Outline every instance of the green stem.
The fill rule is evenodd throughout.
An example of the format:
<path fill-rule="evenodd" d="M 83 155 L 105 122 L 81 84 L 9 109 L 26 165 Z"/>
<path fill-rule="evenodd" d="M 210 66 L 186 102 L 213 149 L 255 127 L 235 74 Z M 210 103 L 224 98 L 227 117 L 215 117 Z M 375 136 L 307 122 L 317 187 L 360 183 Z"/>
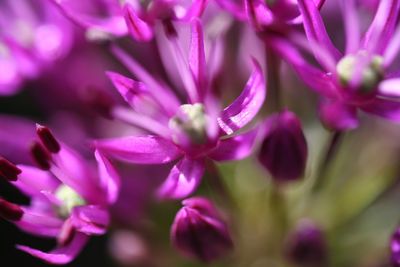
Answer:
<path fill-rule="evenodd" d="M 266 58 L 267 74 L 268 72 L 267 79 L 267 85 L 268 89 L 269 99 L 273 100 L 273 103 L 271 103 L 271 108 L 275 111 L 280 111 L 283 105 L 282 93 L 280 75 L 280 71 L 281 61 L 279 57 L 270 49 L 266 46 Z"/>
<path fill-rule="evenodd" d="M 312 188 L 312 193 L 318 193 L 326 182 L 326 178 L 327 172 L 328 171 L 331 164 L 336 155 L 343 138 L 343 132 L 339 131 L 335 131 L 332 135 L 330 139 L 329 144 L 327 148 L 324 156 L 320 164 L 316 173 L 315 181 Z"/>

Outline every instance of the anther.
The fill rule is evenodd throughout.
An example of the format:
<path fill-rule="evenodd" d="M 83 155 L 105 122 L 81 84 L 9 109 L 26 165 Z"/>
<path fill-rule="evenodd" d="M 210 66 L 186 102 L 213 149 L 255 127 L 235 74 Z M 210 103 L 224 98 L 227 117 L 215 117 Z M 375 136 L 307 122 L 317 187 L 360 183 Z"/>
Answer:
<path fill-rule="evenodd" d="M 36 131 L 39 138 L 42 143 L 46 148 L 46 149 L 52 153 L 57 153 L 59 152 L 61 148 L 60 145 L 57 140 L 52 133 L 49 128 L 38 124 L 36 124 Z"/>
<path fill-rule="evenodd" d="M 9 181 L 15 181 L 17 180 L 17 176 L 21 173 L 21 170 L 16 166 L 12 163 L 7 160 L 7 159 L 0 157 L 0 176 L 1 176 Z"/>
<path fill-rule="evenodd" d="M 39 167 L 44 170 L 48 170 L 50 169 L 50 165 L 51 155 L 40 143 L 35 141 L 31 146 L 31 153 L 33 157 L 34 160 Z"/>
<path fill-rule="evenodd" d="M 0 198 L 0 217 L 10 221 L 19 221 L 22 217 L 24 213 L 24 212 L 20 206 L 12 203 Z"/>

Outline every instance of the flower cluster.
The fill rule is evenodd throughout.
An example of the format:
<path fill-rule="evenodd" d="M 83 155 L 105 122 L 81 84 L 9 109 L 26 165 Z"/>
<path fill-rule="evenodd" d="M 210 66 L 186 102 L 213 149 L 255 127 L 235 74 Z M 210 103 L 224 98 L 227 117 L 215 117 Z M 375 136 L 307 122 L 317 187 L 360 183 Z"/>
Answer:
<path fill-rule="evenodd" d="M 172 246 L 186 258 L 206 263 L 221 260 L 222 266 L 380 266 L 390 261 L 393 266 L 400 266 L 400 227 L 389 239 L 396 222 L 390 209 L 387 215 L 377 212 L 382 205 L 391 206 L 391 192 L 397 190 L 399 145 L 394 126 L 384 121 L 400 123 L 400 0 L 97 0 L 85 1 L 63 0 L 5 0 L 0 5 L 0 93 L 5 99 L 0 117 L 0 177 L 5 187 L 14 185 L 28 200 L 28 204 L 11 194 L 0 191 L 0 217 L 31 235 L 56 239 L 56 248 L 48 251 L 17 244 L 18 249 L 51 264 L 68 264 L 77 258 L 91 236 L 110 235 L 110 253 L 120 266 L 180 266 L 182 259 L 170 255 L 160 239 L 169 234 L 162 231 L 164 223 L 168 224 Z M 374 232 L 380 236 L 366 235 L 370 230 L 365 222 L 382 216 L 385 227 Z M 174 219 L 165 216 L 171 203 L 177 212 Z M 356 246 L 355 253 L 347 253 L 350 237 Z M 47 127 L 32 123 L 31 118 L 46 122 Z M 384 254 L 390 245 L 391 258 Z M 360 111 L 377 117 L 364 117 Z M 395 222 L 388 227 L 384 220 Z M 369 251 L 375 258 L 366 257 Z"/>

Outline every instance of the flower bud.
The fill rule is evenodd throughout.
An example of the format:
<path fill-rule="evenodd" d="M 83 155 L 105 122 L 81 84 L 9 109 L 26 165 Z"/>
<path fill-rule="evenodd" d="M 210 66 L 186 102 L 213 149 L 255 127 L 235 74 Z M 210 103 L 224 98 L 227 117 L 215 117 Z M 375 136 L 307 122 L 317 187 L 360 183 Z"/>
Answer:
<path fill-rule="evenodd" d="M 392 266 L 395 267 L 400 267 L 400 228 L 397 228 L 395 232 L 393 234 L 391 238 L 390 248 L 391 250 L 391 258 Z"/>
<path fill-rule="evenodd" d="M 209 262 L 218 259 L 232 249 L 233 245 L 231 238 L 226 225 L 222 220 L 216 209 L 212 203 L 206 199 L 201 197 L 196 197 L 187 199 L 182 202 L 183 206 L 178 212 L 173 223 L 171 230 L 171 238 L 174 246 L 185 255 L 189 257 L 193 257 L 205 262 Z"/>
<path fill-rule="evenodd" d="M 258 156 L 260 163 L 270 172 L 274 179 L 280 182 L 285 181 L 294 180 L 302 176 L 305 170 L 307 158 L 307 146 L 305 137 L 302 130 L 301 123 L 295 114 L 285 109 L 284 111 L 269 118 L 266 123 L 266 132 Z"/>
<path fill-rule="evenodd" d="M 325 238 L 323 233 L 314 223 L 309 220 L 301 220 L 296 229 L 289 235 L 286 245 L 286 254 L 289 260 L 295 264 L 299 266 L 307 266 L 313 267 L 326 266 L 327 250 Z"/>

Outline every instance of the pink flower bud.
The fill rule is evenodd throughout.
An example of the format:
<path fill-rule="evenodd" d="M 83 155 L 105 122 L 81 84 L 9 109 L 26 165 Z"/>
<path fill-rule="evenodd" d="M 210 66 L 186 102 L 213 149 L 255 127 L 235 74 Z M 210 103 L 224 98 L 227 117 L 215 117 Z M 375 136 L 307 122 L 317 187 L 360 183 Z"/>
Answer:
<path fill-rule="evenodd" d="M 174 246 L 186 256 L 196 258 L 205 262 L 209 262 L 217 259 L 225 255 L 228 251 L 232 249 L 233 245 L 231 238 L 226 225 L 221 218 L 213 204 L 207 199 L 200 197 L 195 197 L 182 201 L 184 207 L 179 210 L 176 216 L 171 229 L 171 238 Z"/>
<path fill-rule="evenodd" d="M 307 146 L 305 137 L 302 130 L 301 123 L 295 114 L 286 110 L 269 118 L 266 123 L 266 133 L 259 153 L 258 158 L 261 163 L 271 174 L 276 181 L 285 181 L 294 180 L 302 176 L 305 170 L 307 158 Z"/>

